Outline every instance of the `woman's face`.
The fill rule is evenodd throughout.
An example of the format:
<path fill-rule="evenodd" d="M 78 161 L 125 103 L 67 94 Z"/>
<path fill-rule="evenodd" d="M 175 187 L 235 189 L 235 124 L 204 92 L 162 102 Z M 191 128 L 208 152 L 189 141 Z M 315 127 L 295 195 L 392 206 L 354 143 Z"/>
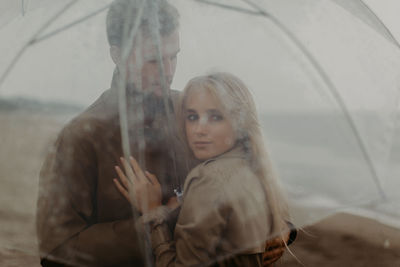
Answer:
<path fill-rule="evenodd" d="M 232 125 L 222 112 L 221 106 L 218 100 L 206 89 L 196 89 L 190 91 L 187 96 L 184 107 L 185 117 L 185 128 L 188 144 L 197 159 L 204 160 L 217 156 L 231 149 L 235 143 L 235 134 Z"/>

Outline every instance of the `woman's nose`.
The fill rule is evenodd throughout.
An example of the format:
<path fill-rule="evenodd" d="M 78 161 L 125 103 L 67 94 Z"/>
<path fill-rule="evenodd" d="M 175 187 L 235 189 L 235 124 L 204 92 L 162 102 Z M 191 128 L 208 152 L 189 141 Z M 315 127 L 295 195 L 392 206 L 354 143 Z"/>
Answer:
<path fill-rule="evenodd" d="M 203 118 L 201 117 L 196 125 L 196 126 L 195 130 L 196 134 L 201 135 L 206 135 L 208 131 L 208 123 L 207 118 Z"/>

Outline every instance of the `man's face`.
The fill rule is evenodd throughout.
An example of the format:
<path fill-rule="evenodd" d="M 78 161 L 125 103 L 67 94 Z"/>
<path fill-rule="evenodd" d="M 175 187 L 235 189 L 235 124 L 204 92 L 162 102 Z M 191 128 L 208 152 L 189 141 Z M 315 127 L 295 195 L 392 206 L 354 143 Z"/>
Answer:
<path fill-rule="evenodd" d="M 137 87 L 140 79 L 141 79 L 141 89 L 147 93 L 151 93 L 158 97 L 162 96 L 162 83 L 160 71 L 160 64 L 163 64 L 164 75 L 167 88 L 169 89 L 175 73 L 177 61 L 177 55 L 180 51 L 179 36 L 177 29 L 172 34 L 161 37 L 161 46 L 162 62 L 158 61 L 159 56 L 155 42 L 152 38 L 144 37 L 142 38 L 132 51 L 128 61 L 128 82 L 134 83 Z"/>

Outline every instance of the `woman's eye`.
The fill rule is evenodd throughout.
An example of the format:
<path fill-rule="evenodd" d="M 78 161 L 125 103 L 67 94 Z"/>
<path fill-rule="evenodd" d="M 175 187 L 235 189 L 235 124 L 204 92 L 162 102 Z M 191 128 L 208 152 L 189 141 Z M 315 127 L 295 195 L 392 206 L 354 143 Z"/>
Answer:
<path fill-rule="evenodd" d="M 217 115 L 212 115 L 211 117 L 212 121 L 219 121 L 223 120 L 223 116 L 221 115 L 219 115 L 215 114 Z"/>
<path fill-rule="evenodd" d="M 191 114 L 187 116 L 187 120 L 190 121 L 194 121 L 198 119 L 198 116 L 194 114 Z"/>

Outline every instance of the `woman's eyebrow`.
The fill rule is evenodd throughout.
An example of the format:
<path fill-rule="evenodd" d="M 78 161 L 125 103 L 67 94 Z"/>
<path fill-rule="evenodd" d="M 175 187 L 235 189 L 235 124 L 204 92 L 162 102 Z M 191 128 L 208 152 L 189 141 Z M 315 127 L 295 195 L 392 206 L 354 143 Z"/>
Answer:
<path fill-rule="evenodd" d="M 196 111 L 192 109 L 186 109 L 186 112 L 191 113 L 196 113 Z"/>
<path fill-rule="evenodd" d="M 223 113 L 218 109 L 208 109 L 207 112 L 210 113 Z"/>

